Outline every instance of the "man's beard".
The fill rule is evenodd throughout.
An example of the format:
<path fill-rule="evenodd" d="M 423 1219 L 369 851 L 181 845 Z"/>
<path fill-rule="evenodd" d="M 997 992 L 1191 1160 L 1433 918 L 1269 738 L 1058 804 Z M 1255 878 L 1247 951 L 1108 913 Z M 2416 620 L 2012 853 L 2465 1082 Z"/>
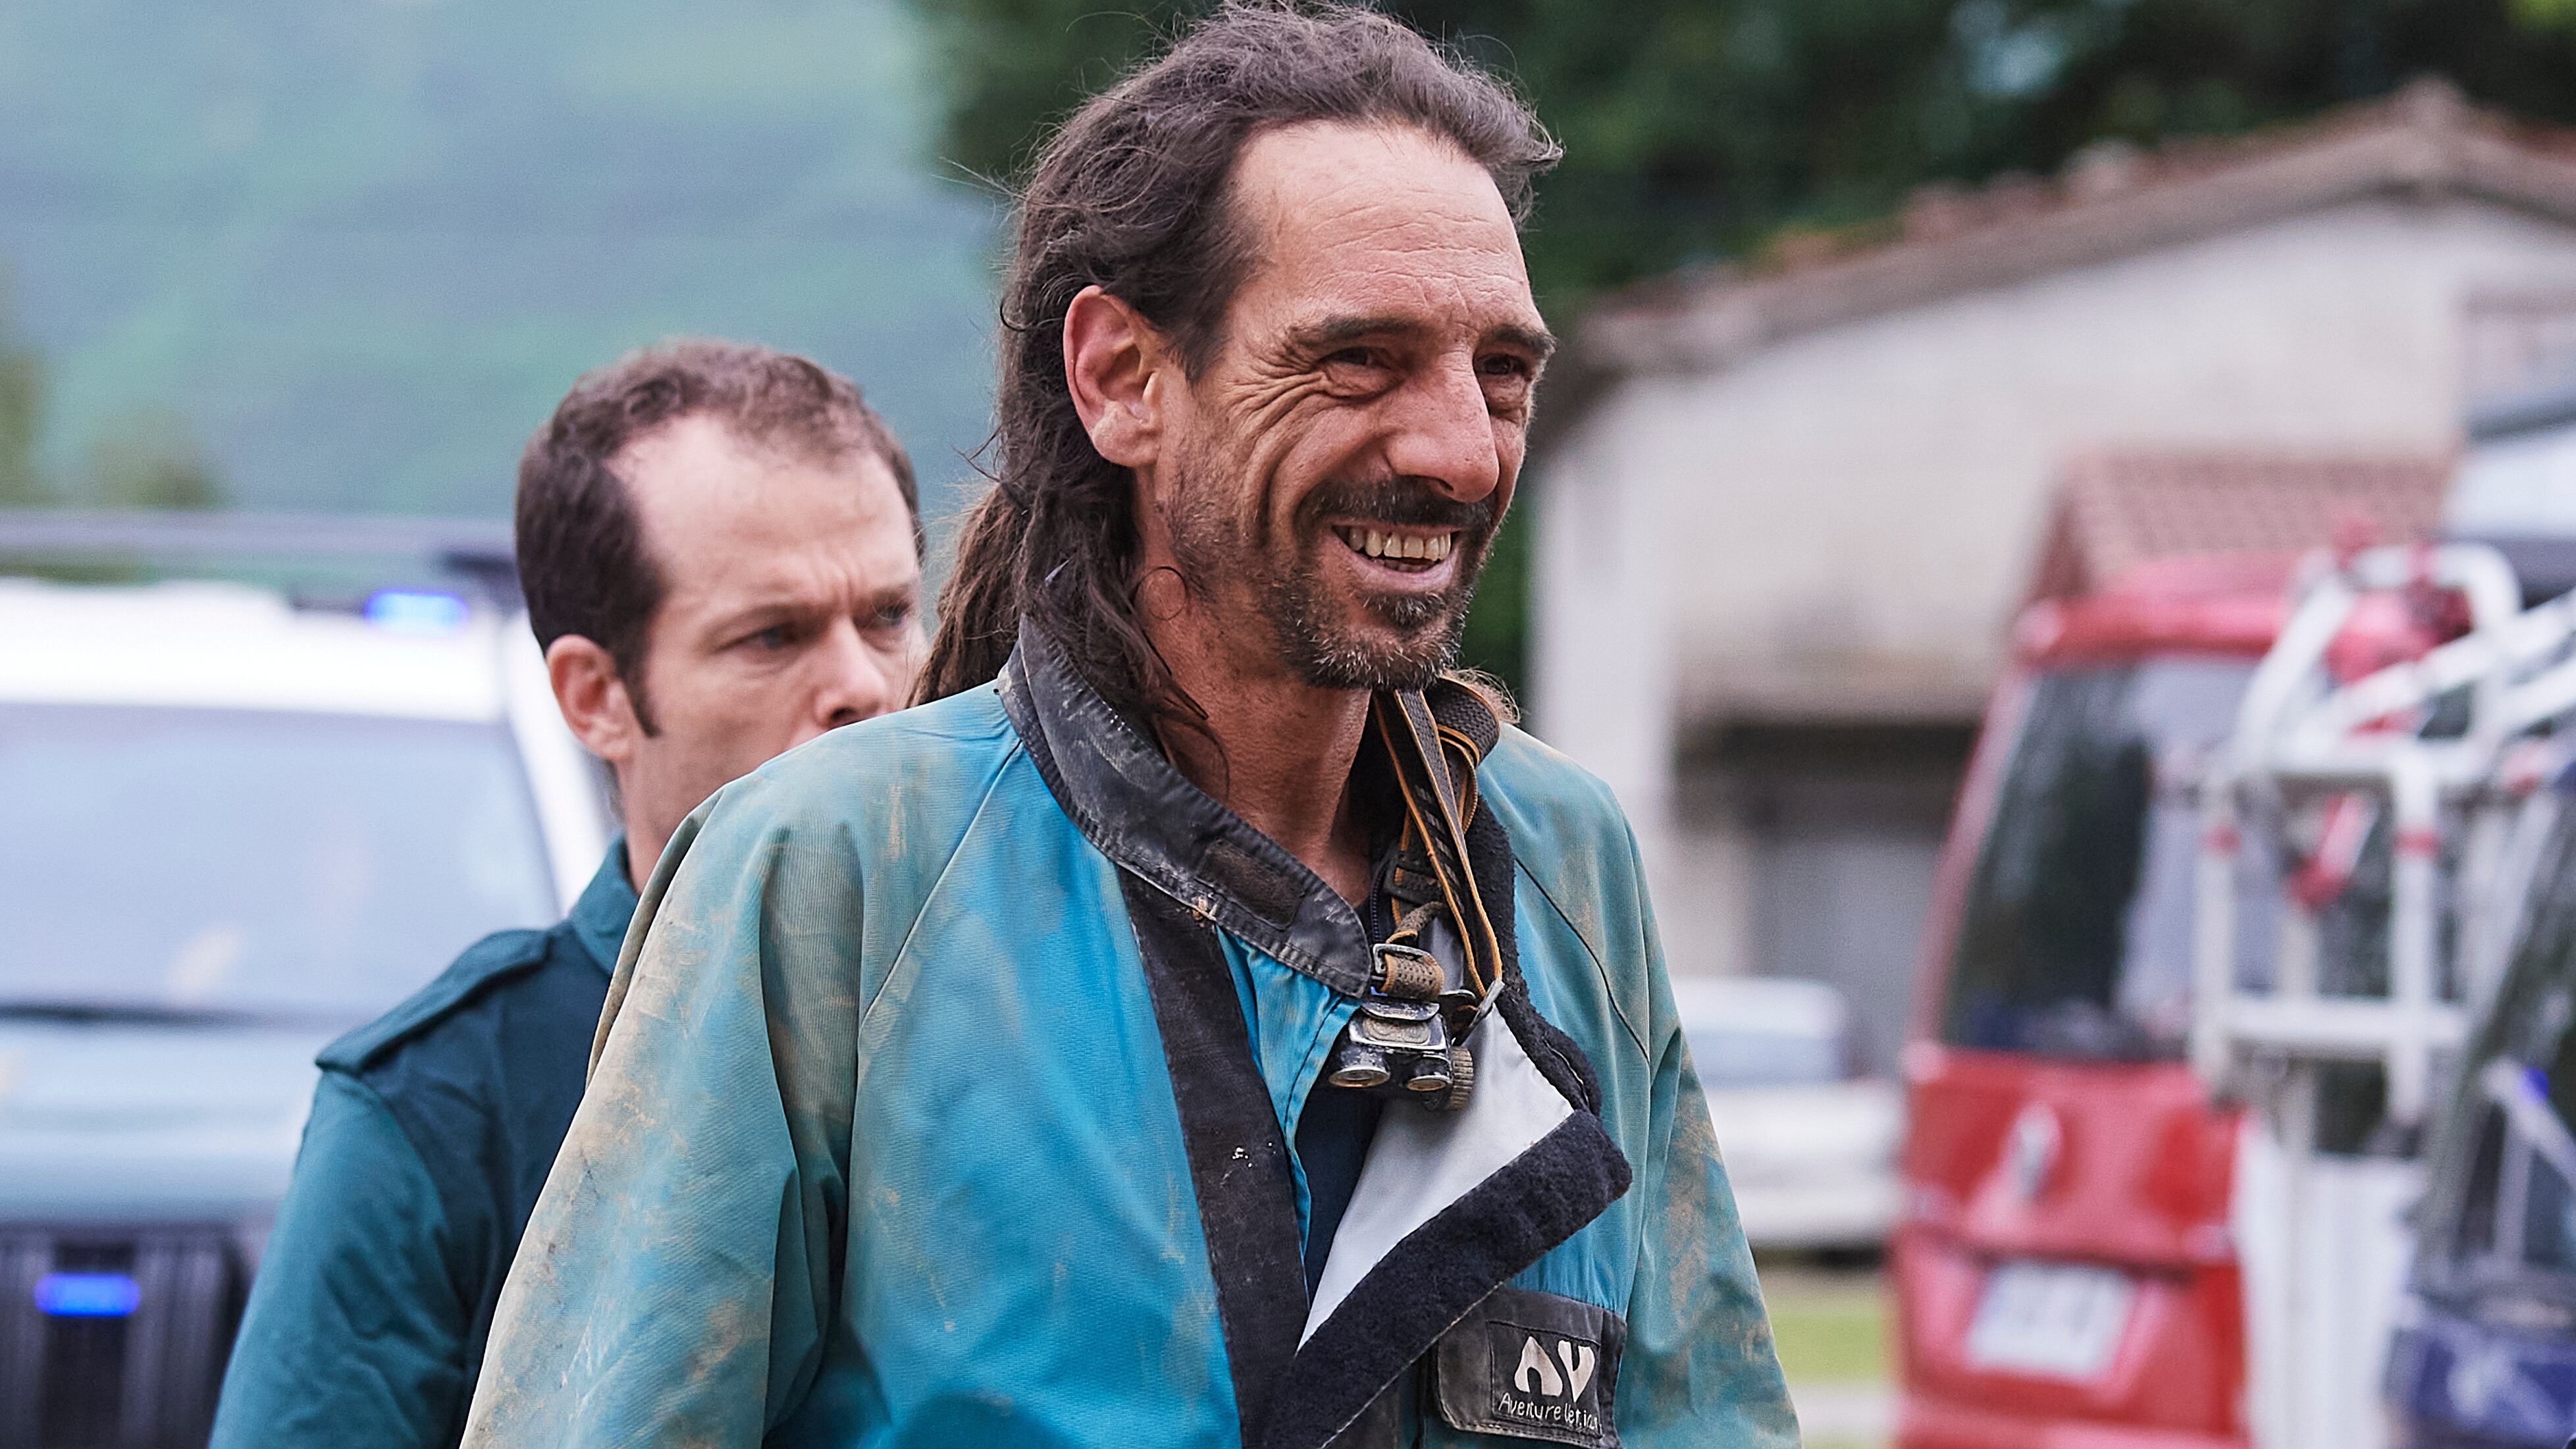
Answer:
<path fill-rule="evenodd" d="M 1456 501 L 1421 479 L 1397 476 L 1326 483 L 1298 502 L 1287 537 L 1256 536 L 1233 507 L 1237 498 L 1228 490 L 1209 486 L 1211 475 L 1194 468 L 1180 480 L 1179 503 L 1169 520 L 1176 566 L 1189 590 L 1202 599 L 1216 598 L 1228 582 L 1247 588 L 1289 671 L 1309 686 L 1334 690 L 1403 691 L 1423 689 L 1455 662 L 1478 576 L 1485 562 L 1496 517 L 1491 501 Z M 1341 602 L 1328 591 L 1322 551 L 1347 547 L 1324 521 L 1454 529 L 1458 532 L 1454 581 L 1437 593 L 1366 592 L 1355 601 L 1367 622 L 1345 618 Z"/>

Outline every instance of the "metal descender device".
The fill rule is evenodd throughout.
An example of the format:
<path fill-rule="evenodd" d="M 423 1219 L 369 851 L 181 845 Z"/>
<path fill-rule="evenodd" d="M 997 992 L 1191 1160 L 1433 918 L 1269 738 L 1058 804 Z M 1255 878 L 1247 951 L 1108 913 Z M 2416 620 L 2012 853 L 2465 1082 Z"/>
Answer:
<path fill-rule="evenodd" d="M 1371 979 L 1328 1059 L 1326 1080 L 1335 1087 L 1397 1096 L 1435 1110 L 1462 1111 L 1472 1096 L 1475 1066 L 1468 1038 L 1504 983 L 1501 946 L 1471 868 L 1466 837 L 1478 806 L 1474 771 L 1500 734 L 1494 710 L 1466 684 L 1443 678 L 1427 693 L 1380 694 L 1372 703 L 1371 735 L 1383 747 L 1399 786 L 1405 820 L 1386 888 L 1402 915 L 1386 941 L 1373 945 Z M 1463 979 L 1453 982 L 1434 944 L 1443 938 L 1456 944 Z"/>

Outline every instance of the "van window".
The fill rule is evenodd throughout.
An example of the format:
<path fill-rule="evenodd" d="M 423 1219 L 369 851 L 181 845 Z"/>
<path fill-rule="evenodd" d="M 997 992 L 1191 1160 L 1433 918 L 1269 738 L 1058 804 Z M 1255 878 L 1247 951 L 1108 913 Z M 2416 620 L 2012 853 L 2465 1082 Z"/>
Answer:
<path fill-rule="evenodd" d="M 466 945 L 495 928 L 542 925 L 553 919 L 555 898 L 530 797 L 511 737 L 503 726 L 358 716 L 0 703 L 0 1009 L 234 1013 L 355 1021 L 377 1014 L 431 978 Z"/>
<path fill-rule="evenodd" d="M 2035 681 L 2002 778 L 1963 911 L 1945 1002 L 1943 1039 L 1955 1046 L 2095 1059 L 2136 1060 L 2180 1055 L 2189 1027 L 2194 882 L 2199 839 L 2194 793 L 2202 760 L 2227 737 L 2252 664 L 2241 659 L 2171 658 L 2050 673 Z M 2259 907 L 2266 893 L 2247 890 L 2238 925 L 2247 949 L 2259 952 L 2272 928 Z"/>

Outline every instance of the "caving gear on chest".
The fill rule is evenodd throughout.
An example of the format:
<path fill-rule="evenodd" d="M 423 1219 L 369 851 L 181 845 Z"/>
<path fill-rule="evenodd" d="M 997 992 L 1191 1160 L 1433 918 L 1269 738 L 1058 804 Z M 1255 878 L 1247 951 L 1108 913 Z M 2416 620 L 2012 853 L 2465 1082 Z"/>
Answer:
<path fill-rule="evenodd" d="M 1388 1095 L 1437 1111 L 1463 1111 L 1473 1093 L 1474 1059 L 1467 1040 L 1503 982 L 1502 956 L 1490 915 L 1467 859 L 1466 835 L 1476 810 L 1475 770 L 1500 734 L 1494 713 L 1468 689 L 1444 686 L 1438 708 L 1422 693 L 1381 694 L 1372 701 L 1367 745 L 1378 751 L 1401 807 L 1401 830 L 1380 890 L 1398 917 L 1394 930 L 1372 946 L 1372 972 L 1357 1009 L 1332 1049 L 1325 1081 L 1335 1088 Z M 1443 960 L 1440 944 L 1450 945 L 1455 964 Z"/>

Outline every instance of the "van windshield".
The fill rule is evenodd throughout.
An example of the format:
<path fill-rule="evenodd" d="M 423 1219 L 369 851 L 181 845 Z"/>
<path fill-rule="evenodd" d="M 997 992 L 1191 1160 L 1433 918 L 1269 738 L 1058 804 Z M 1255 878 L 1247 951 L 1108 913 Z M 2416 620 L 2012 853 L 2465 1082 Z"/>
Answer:
<path fill-rule="evenodd" d="M 254 711 L 0 703 L 0 1010 L 274 1015 L 322 1020 L 363 1020 L 403 998 L 483 933 L 552 920 L 554 894 L 528 789 L 509 733 L 500 725 Z"/>
<path fill-rule="evenodd" d="M 2193 792 L 2203 758 L 2225 739 L 2253 665 L 2244 660 L 2177 657 L 2048 673 L 2034 682 L 1991 813 L 1962 916 L 1945 1002 L 1943 1040 L 1954 1046 L 2095 1059 L 2138 1060 L 2180 1055 L 2189 1027 L 2193 892 L 2198 840 Z M 2270 925 L 2241 910 L 2239 927 L 2253 940 Z"/>

